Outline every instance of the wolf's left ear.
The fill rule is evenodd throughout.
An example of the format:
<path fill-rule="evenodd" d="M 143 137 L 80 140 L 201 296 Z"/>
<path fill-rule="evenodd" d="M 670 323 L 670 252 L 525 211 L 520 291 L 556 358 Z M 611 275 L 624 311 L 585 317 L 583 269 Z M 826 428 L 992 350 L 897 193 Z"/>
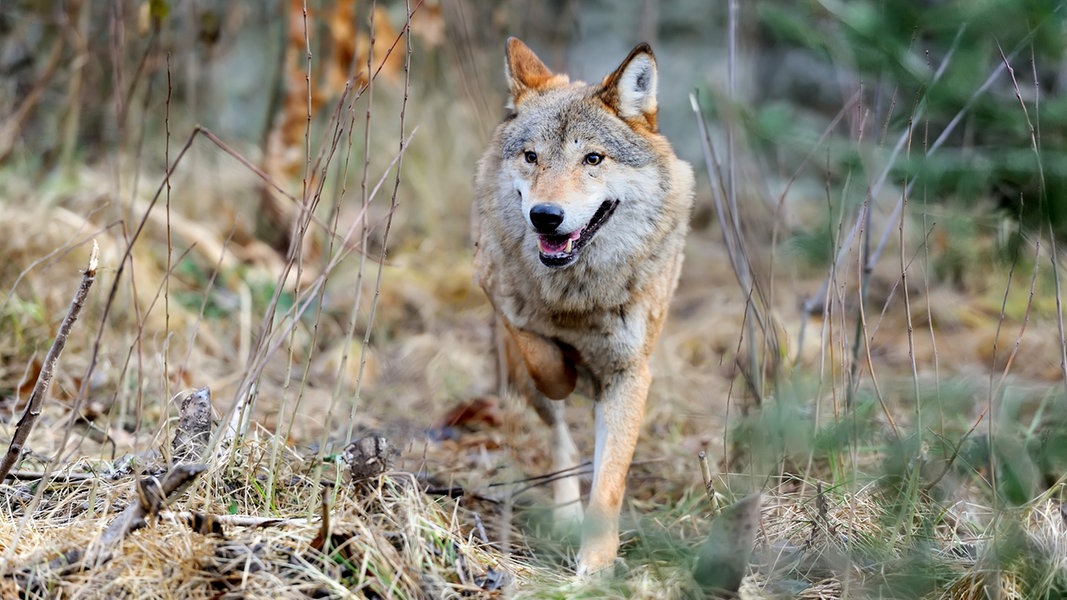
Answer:
<path fill-rule="evenodd" d="M 621 117 L 625 119 L 644 118 L 652 130 L 656 130 L 657 104 L 656 96 L 658 79 L 656 63 L 650 46 L 646 42 L 636 46 L 618 68 L 602 80 L 598 96 Z"/>

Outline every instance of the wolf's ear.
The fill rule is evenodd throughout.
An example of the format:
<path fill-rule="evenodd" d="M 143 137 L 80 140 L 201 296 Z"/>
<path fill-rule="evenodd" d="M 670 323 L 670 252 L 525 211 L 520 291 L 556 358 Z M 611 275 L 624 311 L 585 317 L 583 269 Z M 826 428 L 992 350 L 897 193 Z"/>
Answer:
<path fill-rule="evenodd" d="M 553 87 L 561 79 L 565 81 L 565 77 L 555 75 L 536 55 L 526 44 L 514 37 L 508 37 L 506 44 L 505 72 L 510 90 L 510 100 L 509 104 L 512 108 L 519 103 L 523 95 L 529 91 L 535 91 L 549 87 Z"/>
<path fill-rule="evenodd" d="M 622 118 L 627 119 L 644 118 L 652 130 L 656 130 L 657 104 L 656 96 L 658 79 L 656 63 L 650 46 L 646 43 L 641 43 L 634 48 L 618 68 L 602 80 L 598 96 Z"/>

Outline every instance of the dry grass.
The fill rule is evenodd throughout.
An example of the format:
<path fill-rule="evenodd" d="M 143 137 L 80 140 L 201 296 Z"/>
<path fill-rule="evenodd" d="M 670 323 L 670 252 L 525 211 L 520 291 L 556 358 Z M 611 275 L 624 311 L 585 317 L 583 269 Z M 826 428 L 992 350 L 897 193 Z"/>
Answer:
<path fill-rule="evenodd" d="M 208 598 L 234 595 L 260 597 L 414 597 L 485 596 L 531 570 L 522 558 L 501 553 L 478 535 L 476 514 L 447 499 L 434 499 L 423 494 L 423 485 L 408 473 L 392 473 L 353 483 L 340 473 L 344 465 L 315 463 L 314 457 L 299 457 L 287 452 L 288 461 L 276 465 L 273 477 L 281 482 L 272 498 L 264 497 L 269 441 L 251 439 L 233 450 L 236 460 L 202 475 L 178 503 L 184 508 L 215 516 L 222 531 L 198 534 L 177 514 L 167 510 L 124 540 L 108 563 L 89 568 L 50 569 L 46 561 L 67 550 L 90 547 L 115 511 L 135 500 L 127 474 L 117 473 L 66 483 L 53 483 L 15 543 L 14 529 L 4 529 L 3 550 L 14 550 L 7 576 L 27 586 L 24 592 L 32 597 L 83 597 Z M 11 515 L 21 515 L 25 499 L 33 496 L 35 482 L 9 488 L 5 508 Z M 322 494 L 329 502 L 330 531 L 328 544 L 321 543 L 322 513 L 315 505 Z"/>

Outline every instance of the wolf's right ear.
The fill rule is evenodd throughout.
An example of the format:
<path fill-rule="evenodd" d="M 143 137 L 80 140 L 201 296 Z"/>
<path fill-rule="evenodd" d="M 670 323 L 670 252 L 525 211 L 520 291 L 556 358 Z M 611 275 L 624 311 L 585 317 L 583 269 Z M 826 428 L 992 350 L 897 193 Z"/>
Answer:
<path fill-rule="evenodd" d="M 508 37 L 506 44 L 505 74 L 508 81 L 510 91 L 509 108 L 513 109 L 519 104 L 526 93 L 557 86 L 568 81 L 566 76 L 554 74 L 536 55 L 526 44 L 514 37 Z"/>
<path fill-rule="evenodd" d="M 599 97 L 621 117 L 625 119 L 634 119 L 643 118 L 654 132 L 657 128 L 657 86 L 658 78 L 656 62 L 650 46 L 645 42 L 636 46 L 617 69 L 606 77 L 600 84 Z"/>

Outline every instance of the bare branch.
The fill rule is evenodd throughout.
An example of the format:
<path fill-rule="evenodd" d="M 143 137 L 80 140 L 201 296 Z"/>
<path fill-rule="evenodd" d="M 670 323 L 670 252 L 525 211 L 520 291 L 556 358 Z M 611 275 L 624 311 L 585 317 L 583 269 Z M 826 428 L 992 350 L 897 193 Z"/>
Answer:
<path fill-rule="evenodd" d="M 47 354 L 24 412 L 17 425 L 7 450 L 0 464 L 0 481 L 5 478 L 20 457 L 24 446 L 41 412 L 45 396 L 54 374 L 55 365 L 65 346 L 69 334 L 83 307 L 89 291 L 94 281 L 98 265 L 99 246 L 94 239 L 86 270 L 83 274 L 83 278 L 52 345 Z"/>

